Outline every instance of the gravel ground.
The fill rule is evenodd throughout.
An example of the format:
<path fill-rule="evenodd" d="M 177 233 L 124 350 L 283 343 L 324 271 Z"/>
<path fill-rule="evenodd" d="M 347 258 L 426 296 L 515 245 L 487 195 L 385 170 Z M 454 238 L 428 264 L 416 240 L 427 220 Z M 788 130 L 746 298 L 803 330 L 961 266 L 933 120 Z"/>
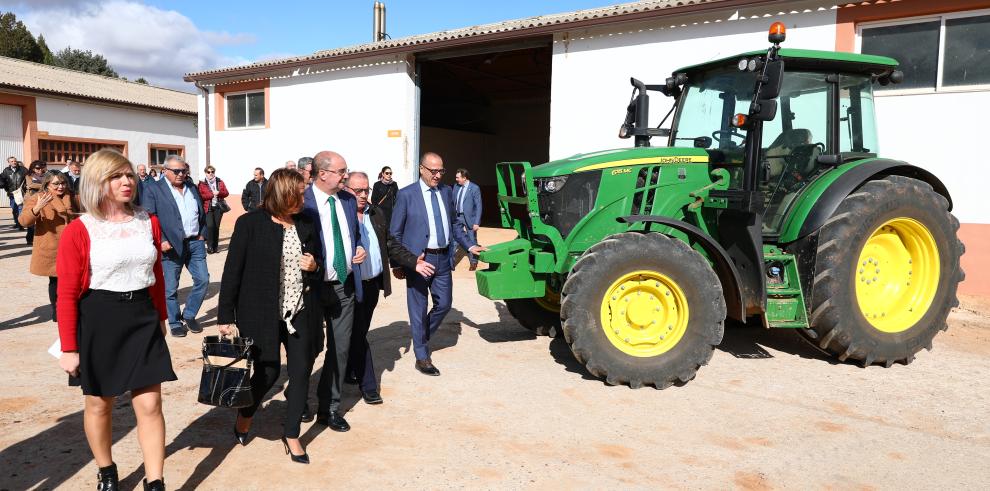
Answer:
<path fill-rule="evenodd" d="M 990 485 L 990 387 L 990 300 L 967 297 L 950 318 L 950 329 L 936 338 L 933 352 L 922 352 L 911 366 L 859 368 L 824 357 L 798 340 L 796 333 L 743 327 L 727 328 L 725 342 L 692 383 L 662 391 L 608 386 L 590 376 L 575 360 L 564 341 L 534 337 L 511 318 L 503 304 L 479 297 L 471 274 L 463 267 L 455 273 L 454 308 L 435 339 L 434 361 L 444 374 L 436 379 L 415 372 L 402 285 L 379 306 L 370 335 L 385 405 L 366 406 L 350 385 L 343 401 L 353 430 L 339 434 L 317 425 L 305 425 L 303 438 L 313 463 L 307 467 L 289 462 L 279 441 L 284 410 L 283 378 L 256 418 L 250 444 L 236 447 L 231 432 L 234 413 L 197 404 L 200 335 L 168 340 L 179 381 L 163 385 L 167 429 L 166 482 L 171 489 L 483 488 L 864 489 L 987 489 Z M 27 273 L 30 252 L 6 215 L 0 222 L 0 347 L 0 400 L 0 489 L 87 489 L 95 485 L 96 468 L 82 432 L 82 398 L 78 389 L 65 386 L 65 378 L 46 350 L 57 335 L 47 303 L 47 280 Z M 143 474 L 132 413 L 126 396 L 119 399 L 114 416 L 114 456 L 127 490 L 138 487 Z M 200 319 L 212 333 L 224 254 L 210 256 L 211 285 Z M 507 240 L 507 231 L 483 229 L 483 243 Z M 185 273 L 181 295 L 188 291 L 189 279 Z"/>

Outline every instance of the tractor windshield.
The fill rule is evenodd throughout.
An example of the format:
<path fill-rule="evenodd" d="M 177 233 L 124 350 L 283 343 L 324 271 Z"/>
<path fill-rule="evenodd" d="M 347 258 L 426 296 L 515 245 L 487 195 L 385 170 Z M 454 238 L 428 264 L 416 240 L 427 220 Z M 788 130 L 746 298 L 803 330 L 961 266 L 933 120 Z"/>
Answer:
<path fill-rule="evenodd" d="M 703 137 L 710 137 L 713 141 L 709 148 L 726 151 L 741 150 L 745 136 L 743 132 L 730 126 L 731 117 L 738 112 L 747 112 L 753 95 L 755 83 L 755 74 L 750 72 L 742 72 L 736 69 L 722 68 L 694 75 L 688 85 L 678 110 L 676 130 L 671 137 L 676 140 L 687 140 Z"/>

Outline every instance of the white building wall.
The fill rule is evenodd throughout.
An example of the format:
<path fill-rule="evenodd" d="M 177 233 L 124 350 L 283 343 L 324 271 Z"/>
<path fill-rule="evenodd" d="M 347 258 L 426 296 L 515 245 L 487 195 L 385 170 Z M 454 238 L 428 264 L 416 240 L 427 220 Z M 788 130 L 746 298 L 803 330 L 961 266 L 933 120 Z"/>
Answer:
<path fill-rule="evenodd" d="M 662 84 L 676 69 L 749 51 L 769 48 L 766 31 L 774 21 L 783 21 L 788 29 L 785 48 L 835 50 L 835 12 L 820 2 L 791 2 L 788 12 L 781 12 L 780 7 L 719 11 L 698 16 L 662 19 L 636 24 L 570 31 L 554 37 L 552 70 L 550 160 L 590 151 L 632 146 L 632 140 L 622 140 L 617 136 L 631 92 L 630 76 L 649 84 Z M 658 93 L 651 93 L 650 122 L 655 127 L 671 107 L 673 101 Z M 654 138 L 653 145 L 665 145 L 663 138 Z"/>
<path fill-rule="evenodd" d="M 215 130 L 215 118 L 219 117 L 211 93 L 211 162 L 217 169 L 218 175 L 231 183 L 231 193 L 237 193 L 250 178 L 255 167 L 262 167 L 268 175 L 287 161 L 313 155 L 322 150 L 334 150 L 347 160 L 349 169 L 367 172 L 373 183 L 382 165 L 391 166 L 400 185 L 412 182 L 416 147 L 415 85 L 404 57 L 391 57 L 365 61 L 359 65 L 336 64 L 308 69 L 272 79 L 270 85 L 270 128 Z M 398 130 L 402 135 L 390 137 L 389 130 Z"/>
<path fill-rule="evenodd" d="M 128 156 L 135 165 L 148 163 L 148 144 L 184 145 L 187 159 L 195 174 L 199 171 L 199 152 L 197 140 L 197 117 L 193 115 L 181 115 L 145 109 L 121 107 L 40 96 L 36 98 L 38 131 L 47 133 L 52 137 L 69 137 L 127 141 L 128 145 Z"/>
<path fill-rule="evenodd" d="M 952 92 L 906 95 L 880 94 L 875 97 L 881 156 L 902 160 L 929 170 L 941 179 L 948 189 L 953 199 L 953 214 L 963 223 L 990 224 L 990 207 L 985 200 L 985 184 L 990 178 L 990 159 L 976 149 L 983 148 L 981 134 L 985 125 L 983 111 L 990 106 L 990 90 L 967 92 Z"/>

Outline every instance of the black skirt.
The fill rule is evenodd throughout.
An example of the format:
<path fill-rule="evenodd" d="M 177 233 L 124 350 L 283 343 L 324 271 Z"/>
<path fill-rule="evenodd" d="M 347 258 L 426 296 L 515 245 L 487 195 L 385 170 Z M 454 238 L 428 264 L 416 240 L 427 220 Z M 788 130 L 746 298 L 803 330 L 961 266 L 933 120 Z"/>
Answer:
<path fill-rule="evenodd" d="M 78 345 L 80 358 L 79 379 L 84 394 L 105 397 L 118 396 L 129 391 L 177 379 L 172 367 L 169 351 L 161 329 L 158 314 L 147 290 L 135 292 L 131 295 L 99 290 L 90 290 L 79 301 Z"/>

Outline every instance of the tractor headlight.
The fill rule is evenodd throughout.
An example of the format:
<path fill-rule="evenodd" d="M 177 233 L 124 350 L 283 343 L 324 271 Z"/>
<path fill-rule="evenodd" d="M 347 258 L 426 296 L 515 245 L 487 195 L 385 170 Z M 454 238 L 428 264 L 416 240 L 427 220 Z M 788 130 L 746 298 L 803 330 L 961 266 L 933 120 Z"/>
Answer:
<path fill-rule="evenodd" d="M 748 67 L 749 60 L 745 58 L 739 60 L 737 67 L 739 71 L 747 71 Z"/>
<path fill-rule="evenodd" d="M 567 176 L 555 176 L 557 177 L 541 178 L 536 179 L 537 190 L 542 193 L 552 194 L 557 192 L 562 189 L 567 180 Z"/>

